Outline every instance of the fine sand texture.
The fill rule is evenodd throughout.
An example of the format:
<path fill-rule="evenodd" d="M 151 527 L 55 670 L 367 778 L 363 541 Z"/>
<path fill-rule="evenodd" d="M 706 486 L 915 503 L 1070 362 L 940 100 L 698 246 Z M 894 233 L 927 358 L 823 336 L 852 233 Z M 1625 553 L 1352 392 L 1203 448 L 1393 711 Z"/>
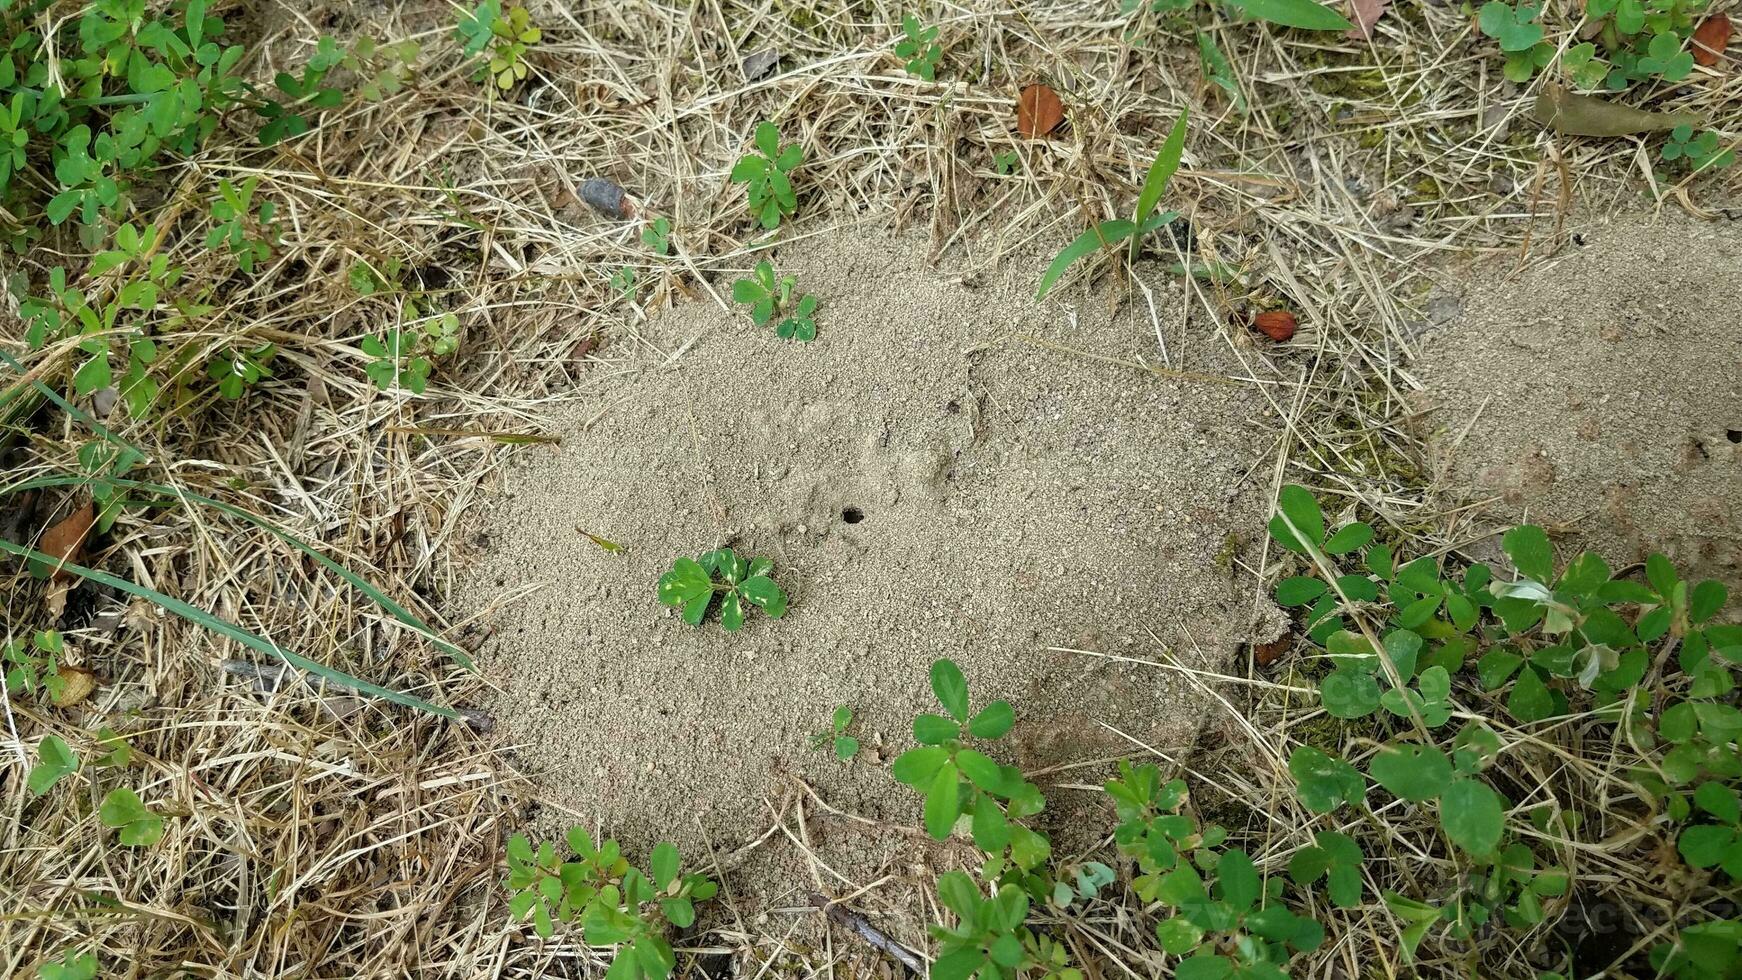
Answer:
<path fill-rule="evenodd" d="M 1488 268 L 1463 300 L 1463 311 L 1432 333 L 1417 368 L 1429 396 L 1436 466 L 1454 503 L 1478 503 L 1491 523 L 1530 519 L 1562 538 L 1564 550 L 1593 548 L 1618 568 L 1661 550 L 1692 576 L 1717 578 L 1742 588 L 1742 327 L 1737 314 L 1742 264 L 1742 221 L 1699 222 L 1683 216 L 1626 214 L 1579 231 L 1561 253 L 1520 270 Z"/>
<path fill-rule="evenodd" d="M 633 846 L 662 838 L 729 848 L 759 834 L 800 778 L 829 806 L 889 826 L 916 827 L 920 797 L 890 779 L 886 761 L 912 744 L 912 716 L 936 708 L 926 683 L 928 665 L 945 656 L 962 665 L 976 707 L 995 697 L 1013 702 L 1019 723 L 995 753 L 1031 772 L 1059 768 L 1040 782 L 1099 783 L 1117 755 L 1188 749 L 1211 704 L 1182 673 L 1113 657 L 1221 668 L 1244 641 L 1271 639 L 1281 623 L 1241 565 L 1256 563 L 1275 450 L 1253 419 L 1267 410 L 1219 327 L 1184 317 L 1180 284 L 1155 289 L 1178 374 L 1157 373 L 1156 328 L 1143 298 L 1110 316 L 1107 285 L 1035 304 L 1033 272 L 959 275 L 911 241 L 845 233 L 783 247 L 773 261 L 821 299 L 815 342 L 787 341 L 703 296 L 661 314 L 612 346 L 619 356 L 555 414 L 562 445 L 519 450 L 458 603 L 486 626 L 479 659 L 503 691 L 493 709 L 523 768 L 541 781 L 545 797 Z M 773 559 L 792 608 L 776 623 L 754 612 L 741 632 L 726 634 L 713 615 L 697 629 L 657 602 L 655 584 L 674 559 L 724 545 Z M 865 753 L 844 765 L 810 742 L 839 704 L 852 706 Z M 1071 813 L 1071 792 L 1059 791 L 1054 822 Z M 581 531 L 624 546 L 612 554 Z"/>

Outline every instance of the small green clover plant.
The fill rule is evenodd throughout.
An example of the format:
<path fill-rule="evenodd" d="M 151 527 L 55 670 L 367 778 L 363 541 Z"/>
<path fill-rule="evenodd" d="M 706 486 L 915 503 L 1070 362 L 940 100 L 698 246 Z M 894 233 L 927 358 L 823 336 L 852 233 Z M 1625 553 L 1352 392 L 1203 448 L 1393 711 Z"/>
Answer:
<path fill-rule="evenodd" d="M 778 314 L 786 314 L 777 325 L 776 332 L 781 339 L 796 339 L 808 342 L 816 337 L 815 312 L 819 305 L 817 298 L 810 294 L 800 294 L 795 303 L 796 279 L 789 275 L 777 278 L 770 262 L 763 260 L 758 263 L 751 277 L 734 281 L 733 300 L 751 306 L 752 320 L 758 325 L 764 325 Z"/>
<path fill-rule="evenodd" d="M 622 297 L 632 297 L 637 290 L 638 282 L 638 275 L 633 267 L 623 266 L 612 274 L 609 280 L 609 286 Z"/>
<path fill-rule="evenodd" d="M 902 26 L 904 38 L 895 45 L 895 55 L 905 60 L 904 66 L 909 73 L 929 82 L 935 80 L 936 69 L 942 57 L 942 47 L 935 42 L 939 34 L 939 27 L 923 27 L 918 18 L 911 13 L 903 16 Z"/>
<path fill-rule="evenodd" d="M 571 858 L 559 861 L 553 844 L 544 841 L 535 849 L 523 835 L 513 835 L 507 844 L 508 874 L 504 884 L 511 896 L 508 907 L 517 920 L 531 919 L 536 933 L 546 939 L 554 934 L 556 922 L 579 921 L 585 945 L 618 947 L 605 976 L 610 980 L 666 980 L 677 962 L 668 937 L 671 928 L 688 928 L 696 919 L 694 903 L 714 897 L 718 886 L 703 875 L 682 873 L 680 851 L 671 843 L 660 843 L 653 849 L 647 874 L 629 865 L 614 839 L 595 846 L 591 836 L 577 826 L 565 835 Z"/>
<path fill-rule="evenodd" d="M 1662 159 L 1666 162 L 1679 162 L 1685 165 L 1692 174 L 1729 166 L 1735 162 L 1736 154 L 1733 149 L 1720 149 L 1718 134 L 1709 130 L 1696 136 L 1692 127 L 1688 125 L 1680 125 L 1671 131 L 1667 141 L 1660 151 Z"/>
<path fill-rule="evenodd" d="M 1016 172 L 1020 165 L 1020 155 L 1015 151 L 1001 151 L 994 154 L 994 172 L 1001 176 L 1006 176 Z"/>
<path fill-rule="evenodd" d="M 783 618 L 789 601 L 772 577 L 773 561 L 767 558 L 744 559 L 728 547 L 702 554 L 699 559 L 679 558 L 658 583 L 658 598 L 663 605 L 681 608 L 683 621 L 691 625 L 699 625 L 716 597 L 720 598 L 721 624 L 729 633 L 738 630 L 745 623 L 745 604 L 762 609 L 772 619 Z"/>
<path fill-rule="evenodd" d="M 778 128 L 771 122 L 765 121 L 757 125 L 754 136 L 756 152 L 744 154 L 731 170 L 730 182 L 746 184 L 750 213 L 765 229 L 772 230 L 778 227 L 783 217 L 789 217 L 796 212 L 797 198 L 789 174 L 803 162 L 803 151 L 797 143 L 780 146 Z"/>
<path fill-rule="evenodd" d="M 812 748 L 830 747 L 837 760 L 845 762 L 851 760 L 861 749 L 860 740 L 846 733 L 853 720 L 853 712 L 849 706 L 841 705 L 833 712 L 830 728 L 815 734 L 811 738 Z"/>
<path fill-rule="evenodd" d="M 79 766 L 79 760 L 69 745 L 61 738 L 50 735 L 44 737 L 38 746 L 38 764 L 29 771 L 27 778 L 27 787 L 31 794 L 39 797 L 45 795 L 63 778 L 76 772 Z"/>
<path fill-rule="evenodd" d="M 1131 219 L 1114 219 L 1103 221 L 1084 233 L 1063 249 L 1043 275 L 1035 297 L 1037 301 L 1043 298 L 1071 264 L 1101 248 L 1129 240 L 1127 261 L 1136 262 L 1144 237 L 1173 221 L 1179 215 L 1174 211 L 1155 213 L 1155 209 L 1182 159 L 1188 115 L 1183 112 L 1151 164 Z"/>
<path fill-rule="evenodd" d="M 1537 3 L 1523 3 L 1516 7 L 1501 0 L 1490 0 L 1479 9 L 1478 25 L 1482 33 L 1496 40 L 1505 56 L 1504 77 L 1514 82 L 1521 83 L 1529 80 L 1536 71 L 1553 60 L 1557 46 L 1544 40 L 1544 28 L 1539 20 L 1543 7 Z"/>
<path fill-rule="evenodd" d="M 149 847 L 161 840 L 164 832 L 164 820 L 144 804 L 132 789 L 120 787 L 109 792 L 103 800 L 99 810 L 99 819 L 103 826 L 118 830 L 120 842 L 125 845 Z"/>

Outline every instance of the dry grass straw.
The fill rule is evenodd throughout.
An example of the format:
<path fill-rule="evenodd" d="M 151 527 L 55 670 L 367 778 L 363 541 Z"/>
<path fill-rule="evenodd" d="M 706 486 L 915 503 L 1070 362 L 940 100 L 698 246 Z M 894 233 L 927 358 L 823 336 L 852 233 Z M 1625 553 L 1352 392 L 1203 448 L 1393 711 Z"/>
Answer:
<path fill-rule="evenodd" d="M 1407 362 L 1438 259 L 1460 250 L 1552 250 L 1568 205 L 1601 210 L 1650 188 L 1666 206 L 1695 206 L 1736 190 L 1734 172 L 1688 187 L 1649 181 L 1650 150 L 1629 141 L 1571 141 L 1542 134 L 1522 115 L 1531 93 L 1498 80 L 1498 58 L 1452 7 L 1398 6 L 1370 45 L 1211 20 L 1252 111 L 1243 117 L 1201 79 L 1191 36 L 1099 1 L 1013 6 L 988 0 L 926 8 L 947 49 L 938 85 L 908 77 L 888 49 L 906 8 L 887 1 L 533 5 L 544 34 L 529 82 L 496 99 L 454 65 L 447 4 L 268 9 L 256 75 L 302 61 L 318 33 L 420 38 L 429 52 L 421 79 L 384 105 L 347 107 L 310 137 L 267 151 L 225 140 L 165 176 L 181 221 L 166 248 L 195 281 L 221 282 L 215 312 L 176 340 L 203 346 L 279 344 L 276 378 L 234 405 L 203 394 L 183 410 L 124 430 L 151 452 L 160 478 L 235 502 L 289 527 L 435 622 L 475 503 L 505 451 L 488 437 L 418 436 L 404 428 L 537 433 L 542 408 L 639 344 L 638 321 L 670 301 L 720 302 L 719 275 L 747 268 L 754 239 L 727 173 L 758 119 L 774 118 L 807 152 L 786 249 L 835 225 L 916 229 L 983 266 L 1048 253 L 1091 221 L 1123 214 L 1165 126 L 1189 105 L 1195 118 L 1172 199 L 1192 221 L 1197 257 L 1243 268 L 1243 287 L 1188 281 L 1196 315 L 1216 319 L 1256 303 L 1291 307 L 1305 326 L 1290 345 L 1262 350 L 1238 327 L 1223 334 L 1272 404 L 1276 482 L 1303 480 L 1378 515 L 1394 535 L 1430 551 L 1457 539 L 1456 516 L 1434 511 L 1407 416 Z M 76 657 L 103 677 L 93 701 L 70 711 L 12 702 L 25 741 L 56 733 L 89 758 L 99 724 L 127 734 L 137 755 L 128 771 L 81 774 L 38 802 L 8 761 L 0 855 L 0 974 L 30 976 L 46 957 L 75 946 L 99 952 L 108 976 L 581 976 L 601 959 L 570 941 L 540 943 L 504 918 L 499 847 L 534 792 L 511 777 L 491 739 L 446 723 L 291 685 L 264 699 L 218 666 L 239 653 L 193 626 L 83 588 L 67 598 L 17 576 L 7 581 L 6 630 L 14 635 L 62 621 Z M 449 703 L 465 703 L 480 683 L 279 542 L 223 515 L 176 507 L 126 515 L 91 561 L 192 602 L 324 662 Z M 1293 804 L 1278 763 L 1314 715 L 1264 680 L 1226 694 L 1238 747 L 1190 760 L 1203 808 L 1238 801 L 1255 855 L 1275 870 L 1313 824 Z M 424 397 L 380 393 L 363 377 L 359 339 L 393 324 L 396 304 L 346 288 L 349 265 L 392 257 L 466 324 L 461 356 L 442 366 Z M 795 941 L 816 913 L 798 900 L 785 914 L 746 924 L 729 909 L 692 947 L 735 957 L 739 976 L 862 974 L 884 962 L 841 933 Z M 204 250 L 199 214 L 216 178 L 258 175 L 286 224 L 284 246 L 252 281 Z M 1153 976 L 1150 911 L 1111 904 L 1062 924 L 1069 945 L 1105 976 Z M 1390 974 L 1401 969 L 1389 921 L 1373 912 L 1350 916 L 1303 975 Z M 658 260 L 637 243 L 638 224 L 603 220 L 575 202 L 580 180 L 608 176 L 674 225 L 675 257 Z M 129 784 L 169 822 L 159 847 L 121 848 L 94 816 L 101 790 Z M 1018 86 L 1046 80 L 1064 97 L 1070 126 L 1051 140 L 1016 141 L 1011 129 Z M 18 477 L 66 470 L 86 433 L 57 415 L 18 452 Z M 1733 135 L 1742 119 L 1742 79 L 1700 72 L 1676 94 Z M 1526 769 L 1549 785 L 1608 786 L 1607 774 L 1545 745 Z M 1080 301 L 1144 302 L 1145 291 L 1100 257 L 1074 274 L 1096 284 Z M 1645 871 L 1620 843 L 1588 858 L 1619 895 Z M 1394 839 L 1381 875 L 1428 875 L 1435 863 Z M 879 889 L 818 874 L 821 886 L 877 916 Z M 19 263 L 34 279 L 77 247 L 53 237 Z M 782 54 L 773 76 L 746 81 L 741 59 L 770 46 Z M 802 842 L 805 803 L 795 796 L 778 825 Z M 643 285 L 632 302 L 607 285 L 627 265 Z M 1560 799 L 1605 821 L 1601 791 Z M 1189 370 L 1192 353 L 1176 344 L 1156 362 Z M 932 868 L 889 870 L 924 892 Z M 1015 175 L 993 172 L 999 151 L 1020 155 Z M 1486 968 L 1503 972 L 1517 961 L 1497 952 Z"/>

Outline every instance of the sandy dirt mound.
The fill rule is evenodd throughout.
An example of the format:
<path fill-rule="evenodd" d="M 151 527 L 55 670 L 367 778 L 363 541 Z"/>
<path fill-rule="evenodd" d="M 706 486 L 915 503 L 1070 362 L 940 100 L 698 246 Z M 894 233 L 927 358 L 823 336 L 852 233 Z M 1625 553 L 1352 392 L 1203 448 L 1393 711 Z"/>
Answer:
<path fill-rule="evenodd" d="M 1494 501 L 1487 514 L 1497 520 L 1529 519 L 1567 533 L 1566 547 L 1591 547 L 1619 565 L 1660 549 L 1696 574 L 1742 585 L 1742 331 L 1737 316 L 1737 279 L 1742 270 L 1742 226 L 1734 222 L 1701 223 L 1682 217 L 1629 215 L 1583 232 L 1565 252 L 1512 276 L 1500 270 L 1465 298 L 1463 313 L 1434 332 L 1417 367 L 1432 399 L 1436 461 L 1454 496 Z"/>
<path fill-rule="evenodd" d="M 521 451 L 488 529 L 490 542 L 457 599 L 463 607 L 493 609 L 479 659 L 506 692 L 494 710 L 527 771 L 543 776 L 549 796 L 633 843 L 663 836 L 694 843 L 698 819 L 716 845 L 731 845 L 771 823 L 768 804 L 802 775 L 834 806 L 881 820 L 917 824 L 919 801 L 874 758 L 910 747 L 913 713 L 932 709 L 925 672 L 936 657 L 960 662 L 976 703 L 1007 697 L 1019 715 L 1007 752 L 1030 769 L 1134 751 L 1102 722 L 1160 749 L 1189 746 L 1205 709 L 1177 673 L 1047 649 L 1056 646 L 1153 659 L 1165 646 L 1186 663 L 1219 666 L 1251 632 L 1255 587 L 1235 569 L 1261 533 L 1267 453 L 1251 420 L 1264 403 L 1241 381 L 1156 376 L 1131 362 L 1156 354 L 1148 308 L 1108 317 L 1104 293 L 1078 306 L 1035 306 L 1029 270 L 1009 281 L 950 275 L 912 243 L 846 238 L 787 247 L 775 262 L 823 299 L 816 342 L 787 342 L 706 300 L 685 304 L 642 329 L 644 353 L 558 418 L 561 448 Z M 693 629 L 656 602 L 655 582 L 675 558 L 725 545 L 772 558 L 793 606 L 778 623 L 755 614 L 741 633 L 725 634 L 714 617 Z M 868 755 L 844 766 L 808 743 L 840 703 L 853 706 Z M 1220 337 L 1186 334 L 1194 372 L 1239 374 Z M 1173 292 L 1161 317 L 1177 331 L 1183 294 Z M 606 553 L 576 528 L 625 545 L 623 554 Z M 1070 777 L 1102 779 L 1102 766 Z"/>

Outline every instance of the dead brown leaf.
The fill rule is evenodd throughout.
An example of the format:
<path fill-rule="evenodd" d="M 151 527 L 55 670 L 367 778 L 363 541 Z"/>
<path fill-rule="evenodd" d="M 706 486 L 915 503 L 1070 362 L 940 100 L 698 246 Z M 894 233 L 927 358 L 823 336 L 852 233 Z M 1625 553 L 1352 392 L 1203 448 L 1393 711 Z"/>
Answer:
<path fill-rule="evenodd" d="M 1017 130 L 1023 137 L 1032 139 L 1046 136 L 1062 123 L 1064 116 L 1062 104 L 1055 91 L 1045 84 L 1035 83 L 1022 88 L 1019 97 L 1017 119 Z"/>
<path fill-rule="evenodd" d="M 1295 641 L 1293 635 L 1285 633 L 1282 637 L 1268 643 L 1258 644 L 1253 647 L 1255 662 L 1261 667 L 1268 667 L 1292 649 Z"/>
<path fill-rule="evenodd" d="M 1727 46 L 1731 32 L 1731 22 L 1725 13 L 1719 12 L 1708 17 L 1699 24 L 1692 36 L 1692 54 L 1698 64 L 1709 67 L 1719 63 Z"/>
<path fill-rule="evenodd" d="M 83 547 L 95 520 L 95 504 L 89 501 L 43 532 L 38 549 L 58 562 L 77 562 L 81 556 Z M 54 573 L 54 580 L 64 580 L 71 577 L 64 569 L 57 568 Z"/>
<path fill-rule="evenodd" d="M 1346 37 L 1352 40 L 1371 39 L 1376 24 L 1382 18 L 1389 6 L 1389 0 L 1351 0 L 1352 10 L 1351 20 L 1355 24 L 1354 28 L 1346 32 Z"/>

